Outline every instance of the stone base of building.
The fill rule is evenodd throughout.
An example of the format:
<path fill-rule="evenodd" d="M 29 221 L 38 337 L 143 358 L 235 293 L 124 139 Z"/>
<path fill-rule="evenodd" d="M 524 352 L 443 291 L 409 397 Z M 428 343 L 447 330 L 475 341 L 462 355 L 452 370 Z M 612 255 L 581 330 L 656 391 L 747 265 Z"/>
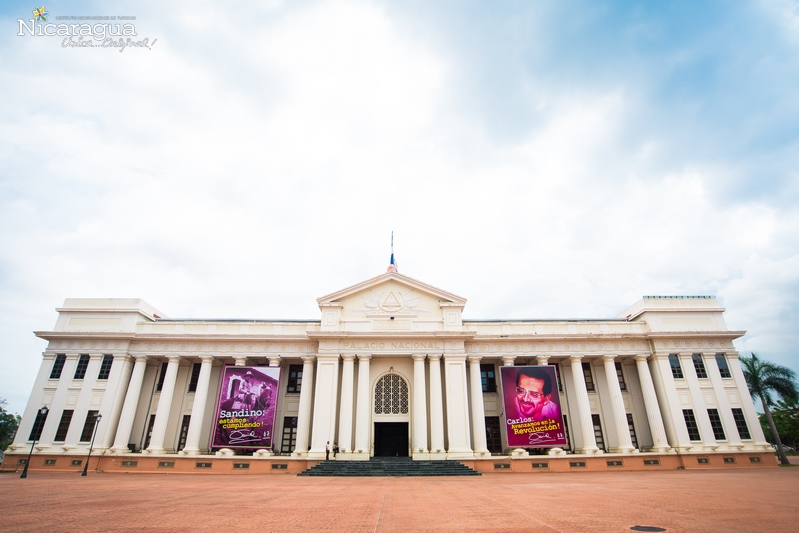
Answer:
<path fill-rule="evenodd" d="M 495 456 L 488 458 L 458 459 L 461 463 L 481 473 L 514 473 L 602 471 L 638 471 L 696 469 L 718 469 L 775 467 L 779 464 L 773 452 L 754 452 L 704 452 L 684 454 L 669 453 L 655 454 L 651 453 L 586 455 L 575 454 L 555 455 Z M 246 456 L 165 454 L 161 455 L 131 453 L 93 456 L 89 460 L 89 472 L 96 473 L 271 474 L 297 474 L 315 465 L 321 461 L 287 456 Z M 79 474 L 85 466 L 86 456 L 73 454 L 35 454 L 27 472 L 32 476 L 39 472 L 71 472 Z M 22 472 L 28 454 L 7 453 L 0 468 L 4 472 Z M 414 455 L 415 460 L 435 459 L 447 454 L 423 453 Z M 340 460 L 356 460 L 356 454 L 347 454 L 351 456 Z"/>

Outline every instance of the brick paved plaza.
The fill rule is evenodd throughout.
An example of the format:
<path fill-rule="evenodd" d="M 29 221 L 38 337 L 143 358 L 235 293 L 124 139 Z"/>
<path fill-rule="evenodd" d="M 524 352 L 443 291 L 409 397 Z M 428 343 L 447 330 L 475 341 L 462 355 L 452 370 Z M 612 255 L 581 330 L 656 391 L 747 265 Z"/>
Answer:
<path fill-rule="evenodd" d="M 4 531 L 237 531 L 379 531 L 539 531 L 543 532 L 628 531 L 635 525 L 658 526 L 668 531 L 769 532 L 799 531 L 799 467 L 648 472 L 568 473 L 493 473 L 473 478 L 305 478 L 288 475 L 89 474 L 33 472 L 24 480 L 14 473 L 0 474 L 0 529 Z"/>

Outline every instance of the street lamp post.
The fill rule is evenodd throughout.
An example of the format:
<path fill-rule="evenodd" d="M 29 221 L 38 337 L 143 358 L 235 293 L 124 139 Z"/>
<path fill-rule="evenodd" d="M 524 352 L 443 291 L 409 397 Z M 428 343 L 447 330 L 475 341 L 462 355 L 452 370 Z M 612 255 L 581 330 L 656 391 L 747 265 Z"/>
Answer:
<path fill-rule="evenodd" d="M 33 442 L 31 446 L 30 452 L 25 464 L 23 471 L 20 478 L 27 478 L 27 473 L 29 465 L 32 455 L 35 444 L 39 437 L 41 433 L 42 428 L 40 427 L 36 431 L 36 422 L 41 420 L 42 426 L 49 410 L 47 406 L 42 406 L 38 411 L 38 416 L 36 421 L 34 421 L 34 437 Z"/>
<path fill-rule="evenodd" d="M 81 476 L 87 476 L 87 472 L 89 461 L 91 454 L 98 426 L 102 416 L 99 412 L 95 419 L 95 425 L 91 443 L 87 458 L 87 460 L 83 470 Z"/>

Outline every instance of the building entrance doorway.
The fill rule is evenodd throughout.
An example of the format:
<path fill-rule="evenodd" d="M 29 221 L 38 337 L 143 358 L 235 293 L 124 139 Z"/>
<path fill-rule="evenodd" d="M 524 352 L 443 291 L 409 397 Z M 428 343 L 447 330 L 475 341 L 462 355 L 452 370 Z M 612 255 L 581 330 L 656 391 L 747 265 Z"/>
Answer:
<path fill-rule="evenodd" d="M 407 422 L 375 422 L 375 428 L 374 457 L 408 457 L 409 453 L 409 431 Z"/>

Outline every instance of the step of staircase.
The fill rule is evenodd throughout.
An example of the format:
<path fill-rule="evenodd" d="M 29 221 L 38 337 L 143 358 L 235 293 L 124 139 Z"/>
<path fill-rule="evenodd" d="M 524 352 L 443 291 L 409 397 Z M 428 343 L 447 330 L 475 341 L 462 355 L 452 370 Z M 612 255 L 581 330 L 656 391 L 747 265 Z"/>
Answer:
<path fill-rule="evenodd" d="M 478 476 L 481 474 L 454 460 L 414 461 L 409 458 L 379 457 L 366 461 L 323 461 L 297 475 L 300 476 L 325 476 L 396 477 L 425 476 Z"/>

